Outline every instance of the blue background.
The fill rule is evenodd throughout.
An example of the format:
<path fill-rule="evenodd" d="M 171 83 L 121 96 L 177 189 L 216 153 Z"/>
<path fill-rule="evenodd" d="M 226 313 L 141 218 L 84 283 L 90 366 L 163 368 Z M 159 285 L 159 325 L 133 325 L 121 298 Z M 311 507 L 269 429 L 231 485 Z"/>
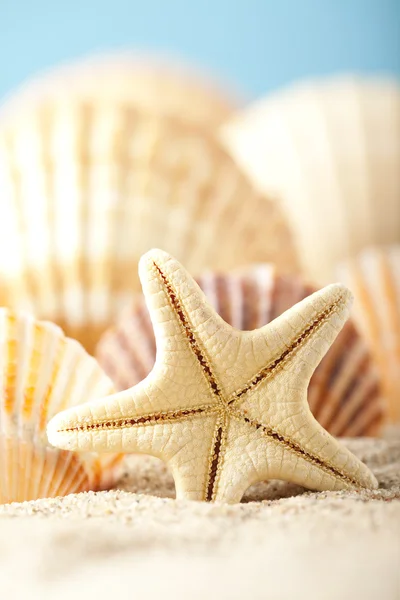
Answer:
<path fill-rule="evenodd" d="M 0 97 L 36 71 L 91 52 L 130 47 L 169 53 L 212 69 L 250 97 L 304 76 L 325 74 L 343 71 L 400 73 L 400 0 L 199 0 L 195 2 L 182 0 L 9 0 L 0 0 Z"/>

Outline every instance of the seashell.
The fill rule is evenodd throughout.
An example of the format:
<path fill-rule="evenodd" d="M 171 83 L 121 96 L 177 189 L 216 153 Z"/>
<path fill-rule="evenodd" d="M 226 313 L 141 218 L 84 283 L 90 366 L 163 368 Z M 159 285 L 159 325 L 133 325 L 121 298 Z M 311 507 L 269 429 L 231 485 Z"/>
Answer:
<path fill-rule="evenodd" d="M 121 102 L 134 108 L 160 115 L 172 115 L 189 122 L 209 128 L 215 128 L 232 115 L 237 108 L 238 101 L 234 93 L 208 75 L 201 72 L 176 60 L 137 54 L 133 52 L 122 52 L 109 54 L 91 56 L 49 70 L 22 85 L 12 100 L 13 104 L 17 102 L 22 106 L 34 102 L 41 102 L 43 98 L 52 98 L 54 102 L 66 95 L 91 103 L 99 99 L 110 103 Z"/>
<path fill-rule="evenodd" d="M 373 247 L 366 249 L 357 257 L 341 264 L 339 268 L 340 278 L 348 285 L 355 295 L 353 311 L 354 318 L 368 343 L 377 365 L 382 383 L 382 392 L 387 403 L 388 421 L 392 423 L 400 423 L 400 244 L 386 247 Z"/>
<path fill-rule="evenodd" d="M 256 191 L 212 134 L 205 130 L 170 116 L 159 117 L 125 105 L 96 101 L 92 104 L 67 98 L 54 102 L 50 99 L 37 106 L 28 104 L 23 111 L 9 109 L 0 121 L 0 272 L 2 303 L 54 321 L 91 351 L 101 332 L 110 324 L 134 291 L 138 291 L 137 265 L 139 257 L 150 248 L 160 246 L 179 258 L 195 273 L 207 268 L 226 268 L 256 260 L 273 260 L 284 270 L 297 270 L 297 260 L 289 231 L 279 208 Z"/>
<path fill-rule="evenodd" d="M 46 424 L 57 412 L 113 390 L 112 383 L 93 358 L 88 356 L 78 342 L 65 337 L 61 329 L 51 323 L 37 321 L 28 315 L 0 308 L 0 371 L 2 381 L 0 399 L 0 503 L 31 500 L 43 497 L 53 497 L 93 489 L 102 489 L 111 485 L 117 476 L 122 455 L 111 454 L 102 457 L 92 454 L 80 454 L 58 450 L 49 445 L 46 434 Z"/>
<path fill-rule="evenodd" d="M 346 325 L 318 367 L 310 382 L 308 398 L 311 410 L 318 421 L 333 435 L 349 436 L 373 435 L 380 429 L 384 416 L 376 370 L 364 342 L 351 321 Z M 250 330 L 261 327 L 274 319 L 290 307 L 315 291 L 313 287 L 304 283 L 300 277 L 278 275 L 273 265 L 262 264 L 225 274 L 208 272 L 196 279 L 209 302 L 225 320 L 237 329 Z M 156 351 L 152 327 L 143 296 L 137 295 L 135 301 L 124 312 L 116 326 L 105 333 L 97 347 L 97 356 L 100 363 L 119 389 L 125 389 L 141 381 L 151 370 L 155 361 Z"/>
<path fill-rule="evenodd" d="M 314 280 L 324 283 L 332 277 L 337 263 L 356 254 L 366 245 L 396 243 L 400 241 L 400 84 L 394 79 L 366 79 L 354 77 L 340 77 L 324 80 L 306 82 L 269 96 L 251 106 L 226 125 L 221 133 L 226 145 L 263 193 L 274 194 L 281 202 L 296 239 L 305 274 Z"/>

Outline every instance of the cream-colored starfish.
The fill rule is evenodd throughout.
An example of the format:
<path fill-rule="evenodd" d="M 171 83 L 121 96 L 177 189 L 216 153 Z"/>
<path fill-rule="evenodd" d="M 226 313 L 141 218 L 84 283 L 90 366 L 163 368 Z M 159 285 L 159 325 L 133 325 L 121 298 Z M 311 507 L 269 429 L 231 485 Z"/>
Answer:
<path fill-rule="evenodd" d="M 377 482 L 368 468 L 322 428 L 312 416 L 307 403 L 307 386 L 313 371 L 335 338 L 347 317 L 351 295 L 342 285 L 331 285 L 304 300 L 263 328 L 246 332 L 235 330 L 221 319 L 208 304 L 200 288 L 177 261 L 162 251 L 154 250 L 142 257 L 139 272 L 157 338 L 157 357 L 154 369 L 146 379 L 131 389 L 60 413 L 48 425 L 50 443 L 65 449 L 83 451 L 140 452 L 154 455 L 168 462 L 175 480 L 177 497 L 198 500 L 237 502 L 251 483 L 272 478 L 289 480 L 314 490 L 336 490 L 361 487 L 377 487 Z"/>

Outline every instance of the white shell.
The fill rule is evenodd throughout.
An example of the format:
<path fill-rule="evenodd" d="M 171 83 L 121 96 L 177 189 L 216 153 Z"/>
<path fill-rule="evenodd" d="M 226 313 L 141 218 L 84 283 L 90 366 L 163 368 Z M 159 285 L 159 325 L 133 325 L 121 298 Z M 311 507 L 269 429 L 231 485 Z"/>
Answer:
<path fill-rule="evenodd" d="M 23 309 L 60 324 L 68 334 L 83 342 L 87 349 L 92 349 L 101 332 L 112 320 L 134 291 L 139 289 L 137 266 L 139 256 L 153 247 L 161 247 L 184 261 L 193 273 L 207 267 L 227 268 L 253 260 L 274 260 L 284 269 L 296 269 L 296 259 L 289 232 L 279 209 L 255 190 L 214 136 L 206 130 L 170 116 L 155 116 L 124 104 L 95 101 L 91 103 L 67 96 L 63 99 L 45 100 L 38 104 L 10 105 L 0 122 L 0 300 L 10 306 Z"/>
<path fill-rule="evenodd" d="M 354 255 L 367 245 L 399 242 L 400 237 L 400 86 L 395 79 L 365 79 L 348 76 L 307 82 L 269 96 L 246 109 L 225 126 L 222 135 L 228 148 L 262 191 L 276 196 L 281 201 L 296 238 L 305 273 L 314 280 L 323 283 L 330 280 L 338 261 Z"/>
<path fill-rule="evenodd" d="M 342 264 L 339 269 L 340 277 L 352 291 L 355 297 L 353 312 L 355 318 L 368 343 L 379 369 L 383 392 L 388 404 L 388 418 L 391 423 L 400 423 L 400 244 L 388 247 L 377 247 L 364 250 L 358 257 Z"/>
<path fill-rule="evenodd" d="M 103 458 L 96 455 L 81 455 L 52 448 L 47 441 L 46 426 L 51 417 L 63 409 L 113 392 L 112 383 L 102 371 L 96 361 L 85 352 L 78 342 L 65 337 L 60 329 L 51 323 L 40 322 L 23 313 L 15 313 L 6 309 L 0 309 L 0 375 L 1 379 L 0 396 L 0 503 L 30 500 L 107 487 L 113 483 L 118 475 L 118 466 L 121 462 L 122 455 L 111 454 Z"/>

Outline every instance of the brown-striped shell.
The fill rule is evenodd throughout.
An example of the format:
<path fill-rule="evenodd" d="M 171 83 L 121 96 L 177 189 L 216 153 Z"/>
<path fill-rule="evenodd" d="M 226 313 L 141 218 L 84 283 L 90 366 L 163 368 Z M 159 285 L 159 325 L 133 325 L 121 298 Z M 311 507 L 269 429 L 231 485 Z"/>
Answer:
<path fill-rule="evenodd" d="M 353 310 L 354 318 L 367 341 L 378 368 L 382 384 L 382 392 L 387 403 L 388 419 L 390 423 L 400 423 L 400 245 L 382 247 L 372 247 L 365 250 L 356 258 L 343 263 L 338 270 L 341 278 L 352 291 L 355 297 Z"/>
<path fill-rule="evenodd" d="M 348 322 L 316 370 L 310 382 L 308 397 L 311 410 L 319 422 L 333 435 L 348 436 L 372 435 L 379 431 L 384 415 L 376 371 L 367 348 L 352 322 Z M 272 265 L 260 264 L 241 271 L 223 274 L 209 272 L 196 279 L 209 302 L 226 321 L 238 329 L 251 330 L 267 324 L 297 302 L 314 292 L 315 288 L 304 283 L 299 277 L 278 275 Z M 125 389 L 141 381 L 151 370 L 155 361 L 156 349 L 152 327 L 143 296 L 138 295 L 133 303 L 125 312 L 116 326 L 104 334 L 97 348 L 97 356 L 100 363 L 119 389 Z"/>

